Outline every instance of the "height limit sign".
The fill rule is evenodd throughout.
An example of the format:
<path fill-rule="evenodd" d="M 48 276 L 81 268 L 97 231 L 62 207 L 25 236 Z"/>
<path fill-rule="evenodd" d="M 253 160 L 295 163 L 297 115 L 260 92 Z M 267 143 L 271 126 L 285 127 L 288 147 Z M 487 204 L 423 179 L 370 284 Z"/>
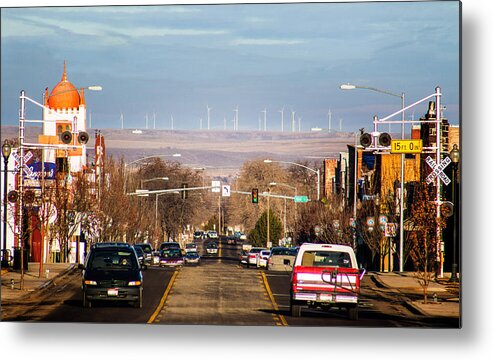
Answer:
<path fill-rule="evenodd" d="M 445 185 L 448 185 L 451 181 L 448 177 L 443 171 L 451 162 L 451 159 L 448 157 L 444 158 L 438 165 L 429 155 L 426 159 L 426 163 L 431 167 L 433 171 L 427 176 L 426 181 L 429 184 L 438 176 L 442 181 Z"/>

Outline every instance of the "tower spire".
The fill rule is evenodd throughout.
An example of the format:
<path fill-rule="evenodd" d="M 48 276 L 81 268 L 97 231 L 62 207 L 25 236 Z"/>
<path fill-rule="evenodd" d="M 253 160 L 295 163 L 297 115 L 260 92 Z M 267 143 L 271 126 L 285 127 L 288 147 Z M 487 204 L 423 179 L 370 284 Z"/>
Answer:
<path fill-rule="evenodd" d="M 66 59 L 64 62 L 64 69 L 62 77 L 62 81 L 67 81 L 66 66 Z"/>

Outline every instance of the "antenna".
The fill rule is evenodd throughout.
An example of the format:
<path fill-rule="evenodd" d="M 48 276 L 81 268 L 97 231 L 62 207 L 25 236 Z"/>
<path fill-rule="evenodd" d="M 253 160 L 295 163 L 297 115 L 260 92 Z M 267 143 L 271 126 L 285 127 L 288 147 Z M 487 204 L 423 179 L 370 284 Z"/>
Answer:
<path fill-rule="evenodd" d="M 281 114 L 281 132 L 285 131 L 284 130 L 284 105 L 282 109 L 277 112 L 280 112 Z"/>

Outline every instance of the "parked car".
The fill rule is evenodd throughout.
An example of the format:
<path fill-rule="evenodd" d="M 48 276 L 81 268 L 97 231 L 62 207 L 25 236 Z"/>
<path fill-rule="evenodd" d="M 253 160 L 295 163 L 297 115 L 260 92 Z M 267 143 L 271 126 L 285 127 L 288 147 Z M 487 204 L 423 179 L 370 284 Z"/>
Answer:
<path fill-rule="evenodd" d="M 261 250 L 266 250 L 266 248 L 260 247 L 252 247 L 249 252 L 248 255 L 248 259 L 247 266 L 249 267 L 252 265 L 257 266 L 258 262 L 258 260 L 257 259 Z"/>
<path fill-rule="evenodd" d="M 185 248 L 186 252 L 193 251 L 195 251 L 196 252 L 198 248 L 196 243 L 187 243 L 185 246 Z"/>
<path fill-rule="evenodd" d="M 143 277 L 142 270 L 146 269 L 145 265 L 141 266 L 134 248 L 128 244 L 124 243 L 99 243 L 92 246 L 87 257 L 84 265 L 80 264 L 78 268 L 82 270 L 82 281 L 83 303 L 83 307 L 91 307 L 94 301 L 129 301 L 136 307 L 141 308 L 143 299 Z"/>
<path fill-rule="evenodd" d="M 214 242 L 209 242 L 206 247 L 206 251 L 208 255 L 214 255 L 218 253 L 218 248 L 216 243 Z"/>
<path fill-rule="evenodd" d="M 187 251 L 187 252 L 184 257 L 184 260 L 185 264 L 190 264 L 199 265 L 200 263 L 200 256 L 198 252 L 196 251 Z"/>
<path fill-rule="evenodd" d="M 257 267 L 267 267 L 267 262 L 270 254 L 270 250 L 266 249 L 260 251 L 257 258 Z"/>
<path fill-rule="evenodd" d="M 181 266 L 184 264 L 184 257 L 181 251 L 182 250 L 178 248 L 173 248 L 166 250 L 162 250 L 160 254 L 160 259 L 159 264 L 161 267 L 166 266 L 168 267 Z"/>
<path fill-rule="evenodd" d="M 290 272 L 292 270 L 297 252 L 297 249 L 293 248 L 281 247 L 272 247 L 269 258 L 267 264 L 267 270 L 278 271 L 286 271 Z"/>
<path fill-rule="evenodd" d="M 144 265 L 145 260 L 145 256 L 144 252 L 142 248 L 138 246 L 133 246 L 134 249 L 136 253 L 140 264 L 143 265 Z"/>
<path fill-rule="evenodd" d="M 151 245 L 147 243 L 138 243 L 134 244 L 135 249 L 136 248 L 140 248 L 142 249 L 144 253 L 144 257 L 145 263 L 150 264 L 152 261 L 152 254 L 154 250 L 153 249 Z"/>
<path fill-rule="evenodd" d="M 241 251 L 239 255 L 239 261 L 240 265 L 246 265 L 248 262 L 248 251 L 246 250 L 241 250 Z"/>

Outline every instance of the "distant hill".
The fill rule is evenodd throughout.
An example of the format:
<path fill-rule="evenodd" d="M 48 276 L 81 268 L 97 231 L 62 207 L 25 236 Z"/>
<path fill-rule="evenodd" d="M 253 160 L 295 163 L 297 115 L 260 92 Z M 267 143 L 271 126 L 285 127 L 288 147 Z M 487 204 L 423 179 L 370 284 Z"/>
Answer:
<path fill-rule="evenodd" d="M 192 167 L 205 167 L 210 175 L 232 176 L 238 171 L 246 160 L 272 158 L 270 159 L 296 162 L 310 160 L 319 163 L 325 158 L 337 158 L 340 151 L 347 151 L 347 144 L 354 144 L 354 135 L 349 133 L 305 132 L 298 133 L 288 132 L 236 131 L 204 130 L 150 130 L 142 129 L 140 134 L 132 133 L 133 129 L 99 129 L 105 140 L 107 154 L 117 158 L 123 157 L 128 162 L 147 156 L 181 154 L 181 157 L 169 158 Z M 2 126 L 2 138 L 18 138 L 18 126 Z M 37 135 L 41 133 L 41 127 L 26 127 L 25 132 L 26 141 L 36 142 Z M 88 155 L 90 160 L 94 155 L 94 146 L 95 130 L 89 130 Z"/>

